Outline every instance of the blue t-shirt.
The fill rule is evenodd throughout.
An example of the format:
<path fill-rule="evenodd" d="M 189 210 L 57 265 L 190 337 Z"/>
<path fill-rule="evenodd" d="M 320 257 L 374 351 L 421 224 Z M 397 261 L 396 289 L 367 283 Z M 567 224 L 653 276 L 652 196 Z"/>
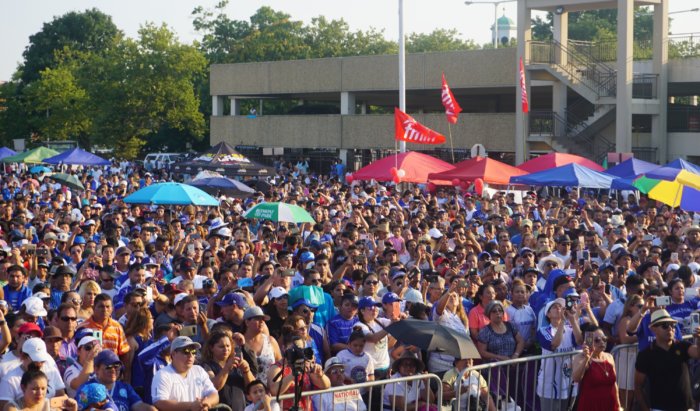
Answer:
<path fill-rule="evenodd" d="M 637 331 L 638 343 L 638 352 L 640 352 L 652 345 L 656 338 L 655 334 L 653 332 L 650 328 L 649 325 L 651 321 L 651 314 L 647 313 L 643 318 L 641 322 Z M 677 323 L 675 329 L 674 340 L 679 341 L 682 339 L 682 330 L 680 324 L 681 323 Z"/>
<path fill-rule="evenodd" d="M 110 393 L 111 398 L 118 408 L 117 411 L 130 411 L 131 407 L 135 404 L 142 401 L 142 400 L 131 385 L 128 385 L 121 381 L 116 381 Z"/>
<path fill-rule="evenodd" d="M 5 299 L 12 311 L 19 311 L 22 303 L 26 299 L 32 296 L 32 292 L 28 288 L 28 287 L 23 285 L 18 291 L 12 290 L 8 284 L 3 287 Z"/>
<path fill-rule="evenodd" d="M 354 316 L 348 321 L 338 314 L 328 323 L 328 336 L 330 345 L 337 343 L 347 344 L 349 337 L 352 332 L 353 326 L 359 322 L 358 316 Z"/>

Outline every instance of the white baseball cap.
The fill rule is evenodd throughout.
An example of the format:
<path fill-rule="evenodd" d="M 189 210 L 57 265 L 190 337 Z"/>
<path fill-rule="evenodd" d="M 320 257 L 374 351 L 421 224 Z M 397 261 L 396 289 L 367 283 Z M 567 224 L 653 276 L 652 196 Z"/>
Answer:
<path fill-rule="evenodd" d="M 33 296 L 26 299 L 22 304 L 25 308 L 26 313 L 32 316 L 39 317 L 43 317 L 48 315 L 43 303 L 42 299 L 35 296 Z"/>
<path fill-rule="evenodd" d="M 26 354 L 35 362 L 47 362 L 53 358 L 48 354 L 45 343 L 41 338 L 30 338 L 23 343 L 22 348 L 22 352 Z"/>
<path fill-rule="evenodd" d="M 281 287 L 273 287 L 268 294 L 268 298 L 272 299 L 276 299 L 286 295 L 288 295 L 288 293 L 285 288 Z"/>

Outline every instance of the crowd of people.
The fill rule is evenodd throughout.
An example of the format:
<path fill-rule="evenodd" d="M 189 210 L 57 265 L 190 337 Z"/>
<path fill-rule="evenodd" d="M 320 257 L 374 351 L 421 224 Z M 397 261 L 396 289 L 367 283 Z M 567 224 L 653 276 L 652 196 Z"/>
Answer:
<path fill-rule="evenodd" d="M 73 171 L 87 189 L 78 192 L 20 167 L 2 175 L 0 211 L 0 407 L 11 410 L 34 410 L 199 411 L 226 406 L 234 410 L 289 410 L 295 400 L 277 400 L 277 395 L 429 373 L 442 378 L 444 402 L 460 397 L 462 409 L 496 410 L 514 399 L 525 410 L 606 410 L 631 409 L 685 410 L 694 408 L 689 360 L 700 356 L 696 342 L 681 339 L 700 325 L 697 312 L 700 262 L 700 217 L 632 194 L 628 196 L 574 189 L 494 193 L 490 198 L 459 189 L 357 182 L 344 184 L 342 173 L 323 177 L 295 167 L 280 169 L 269 190 L 243 199 L 221 196 L 220 207 L 130 205 L 123 202 L 125 195 L 156 182 L 182 179 L 164 170 L 147 171 L 125 163 Z M 440 409 L 435 401 L 436 385 L 423 383 L 388 384 L 382 391 L 359 386 L 300 399 L 301 410 Z M 407 318 L 436 322 L 473 341 L 482 359 L 457 358 L 395 340 L 386 328 Z M 303 206 L 317 222 L 299 224 L 245 219 L 244 211 L 262 201 L 282 201 Z M 472 365 L 579 350 L 579 354 L 543 360 L 538 369 L 493 368 L 503 379 L 465 371 Z M 639 348 L 615 359 L 609 352 L 618 344 L 636 344 Z M 529 385 L 536 388 L 536 397 L 522 395 Z"/>

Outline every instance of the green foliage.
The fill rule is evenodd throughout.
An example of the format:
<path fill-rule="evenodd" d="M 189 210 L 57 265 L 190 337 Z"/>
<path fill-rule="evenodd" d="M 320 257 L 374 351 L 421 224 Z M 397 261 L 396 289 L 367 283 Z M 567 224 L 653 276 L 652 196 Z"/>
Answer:
<path fill-rule="evenodd" d="M 26 84 L 39 79 L 41 70 L 53 67 L 55 63 L 54 53 L 67 47 L 73 50 L 99 52 L 109 47 L 120 32 L 112 21 L 111 17 L 94 8 L 83 12 L 70 12 L 60 17 L 56 17 L 50 22 L 44 24 L 42 30 L 29 37 L 29 45 L 23 53 L 24 61 L 21 71 L 21 79 Z"/>
<path fill-rule="evenodd" d="M 437 29 L 432 32 L 427 34 L 421 33 L 413 33 L 408 36 L 407 45 L 407 52 L 411 53 L 432 52 L 441 52 L 463 50 L 471 50 L 480 48 L 471 40 L 463 40 L 458 38 L 458 31 L 455 29 L 448 30 L 442 29 Z"/>
<path fill-rule="evenodd" d="M 585 41 L 615 41 L 617 29 L 617 9 L 602 9 L 600 10 L 590 10 L 568 13 L 569 19 L 569 39 Z M 650 39 L 653 31 L 653 14 L 645 7 L 635 10 L 634 27 L 634 39 Z M 532 20 L 532 34 L 533 40 L 543 41 L 552 40 L 553 14 L 548 12 L 545 19 L 538 17 Z"/>

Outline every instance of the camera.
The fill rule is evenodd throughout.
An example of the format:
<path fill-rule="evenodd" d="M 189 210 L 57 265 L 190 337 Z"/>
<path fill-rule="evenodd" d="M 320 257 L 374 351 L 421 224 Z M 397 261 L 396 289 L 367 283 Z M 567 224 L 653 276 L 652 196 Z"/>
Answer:
<path fill-rule="evenodd" d="M 296 337 L 291 347 L 286 350 L 284 354 L 287 362 L 295 375 L 303 374 L 305 361 L 313 361 L 314 357 L 313 349 L 308 347 L 303 348 L 303 343 L 300 338 Z"/>

